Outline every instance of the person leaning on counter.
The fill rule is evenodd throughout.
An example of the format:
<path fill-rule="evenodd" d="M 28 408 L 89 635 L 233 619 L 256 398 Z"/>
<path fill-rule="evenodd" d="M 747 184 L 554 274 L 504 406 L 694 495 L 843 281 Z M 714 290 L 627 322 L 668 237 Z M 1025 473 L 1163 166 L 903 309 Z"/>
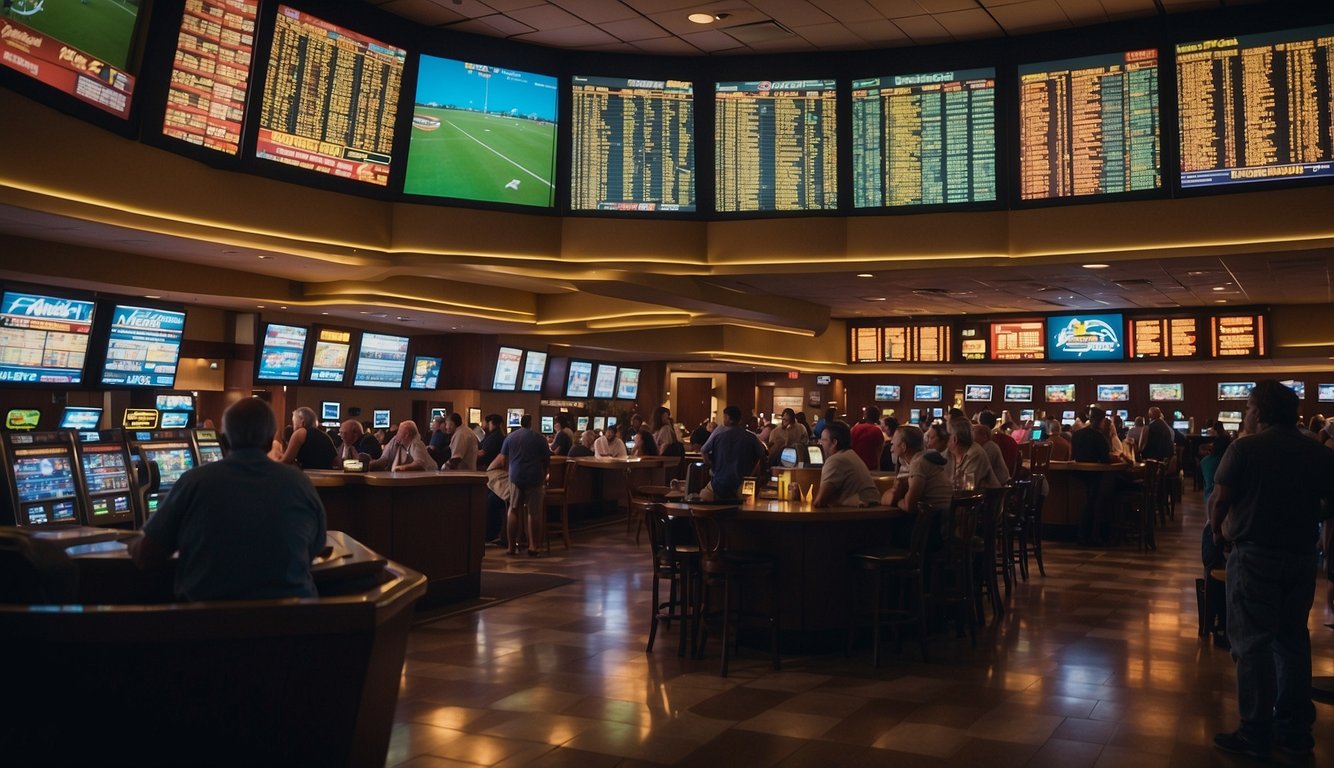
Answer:
<path fill-rule="evenodd" d="M 174 551 L 179 553 L 174 590 L 177 598 L 185 601 L 261 599 L 318 596 L 310 571 L 311 560 L 326 546 L 326 513 L 310 480 L 297 468 L 271 461 L 266 453 L 277 424 L 271 408 L 261 400 L 247 397 L 231 405 L 223 414 L 223 431 L 232 447 L 224 459 L 186 471 L 145 526 L 142 536 L 129 542 L 131 558 L 143 569 L 165 566 Z"/>
<path fill-rule="evenodd" d="M 336 451 L 331 438 L 319 428 L 318 419 L 313 409 L 306 407 L 299 407 L 292 412 L 292 421 L 293 433 L 280 460 L 284 464 L 295 464 L 304 469 L 332 469 Z"/>
<path fill-rule="evenodd" d="M 825 454 L 821 475 L 819 490 L 813 503 L 815 507 L 842 506 L 869 506 L 879 503 L 880 495 L 865 463 L 851 448 L 852 442 L 851 429 L 847 423 L 839 420 L 826 423 L 819 442 Z"/>
<path fill-rule="evenodd" d="M 371 461 L 367 467 L 372 470 L 389 469 L 393 471 L 435 471 L 437 467 L 419 433 L 417 426 L 410 420 L 404 420 L 400 425 L 395 435 L 385 446 L 381 458 Z"/>

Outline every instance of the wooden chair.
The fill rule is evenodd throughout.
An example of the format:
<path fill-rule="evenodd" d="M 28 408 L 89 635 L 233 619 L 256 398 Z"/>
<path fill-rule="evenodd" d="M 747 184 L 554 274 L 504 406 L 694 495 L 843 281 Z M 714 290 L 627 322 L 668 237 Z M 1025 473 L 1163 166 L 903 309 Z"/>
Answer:
<path fill-rule="evenodd" d="M 569 522 L 569 504 L 568 489 L 576 464 L 562 456 L 553 456 L 549 467 L 544 505 L 547 516 L 544 537 L 545 549 L 549 553 L 552 532 L 559 533 L 562 537 L 564 548 L 568 550 L 572 544 Z M 554 519 L 549 512 L 553 507 L 559 507 L 559 513 Z"/>
<path fill-rule="evenodd" d="M 850 606 L 847 651 L 850 656 L 853 649 L 859 611 L 857 598 L 859 574 L 869 573 L 872 581 L 871 601 L 869 611 L 871 621 L 873 649 L 872 657 L 873 667 L 879 667 L 882 623 L 888 623 L 897 652 L 901 652 L 900 626 L 916 623 L 923 661 L 929 661 L 926 630 L 923 564 L 926 545 L 932 525 L 938 522 L 939 515 L 924 502 L 919 502 L 911 533 L 908 549 L 881 547 L 855 552 L 850 555 L 851 577 L 849 599 Z M 884 588 L 888 580 L 897 588 L 897 598 L 892 605 L 885 605 Z"/>
<path fill-rule="evenodd" d="M 939 550 L 927 552 L 925 565 L 927 590 L 924 597 L 928 604 L 939 606 L 943 612 L 954 610 L 958 636 L 962 637 L 965 622 L 972 644 L 976 647 L 976 608 L 977 590 L 973 572 L 974 546 L 979 517 L 985 509 L 985 495 L 980 492 L 957 493 L 952 499 L 942 524 L 942 542 Z"/>
<path fill-rule="evenodd" d="M 1155 518 L 1158 505 L 1164 462 L 1148 458 L 1143 464 L 1142 476 L 1133 492 L 1126 494 L 1120 507 L 1117 529 L 1118 536 L 1122 538 L 1131 537 L 1136 539 L 1140 551 L 1156 549 L 1155 532 Z"/>
<path fill-rule="evenodd" d="M 1040 574 L 1045 577 L 1045 570 L 1042 551 L 1042 511 L 1047 495 L 1048 484 L 1046 479 L 1051 459 L 1053 445 L 1049 440 L 1031 444 L 1030 467 L 1030 475 L 1031 487 L 1025 508 L 1025 518 L 1024 523 L 1025 535 L 1021 541 L 1021 563 L 1028 563 L 1027 547 L 1031 543 Z"/>
<path fill-rule="evenodd" d="M 778 634 L 780 617 L 777 561 L 767 554 L 737 551 L 729 548 L 726 529 L 715 510 L 695 507 L 691 518 L 700 552 L 700 584 L 697 657 L 702 657 L 710 620 L 721 624 L 722 655 L 720 675 L 726 678 L 734 640 L 732 636 L 742 623 L 765 625 L 769 628 L 773 669 L 779 669 Z M 755 604 L 758 592 L 767 604 L 767 610 L 759 610 Z M 710 598 L 721 591 L 721 603 L 715 606 Z"/>
<path fill-rule="evenodd" d="M 1007 598 L 1014 578 L 1013 563 L 1000 547 L 1003 537 L 1004 516 L 1013 486 L 1008 481 L 1003 487 L 984 489 L 985 505 L 978 519 L 976 534 L 974 538 L 975 561 L 974 565 L 975 587 L 978 591 L 975 606 L 978 624 L 985 625 L 981 593 L 985 590 L 992 609 L 993 618 L 997 620 L 1004 615 L 1004 605 L 999 593 L 999 576 L 1003 576 Z"/>
<path fill-rule="evenodd" d="M 660 502 L 646 505 L 645 519 L 651 547 L 652 575 L 651 623 L 645 653 L 652 652 L 660 622 L 670 627 L 672 621 L 677 619 L 680 629 L 680 638 L 678 642 L 678 656 L 684 655 L 688 642 L 694 655 L 694 620 L 697 614 L 700 548 L 693 540 L 693 529 L 688 519 L 670 516 Z M 669 582 L 668 600 L 661 600 L 660 583 Z"/>

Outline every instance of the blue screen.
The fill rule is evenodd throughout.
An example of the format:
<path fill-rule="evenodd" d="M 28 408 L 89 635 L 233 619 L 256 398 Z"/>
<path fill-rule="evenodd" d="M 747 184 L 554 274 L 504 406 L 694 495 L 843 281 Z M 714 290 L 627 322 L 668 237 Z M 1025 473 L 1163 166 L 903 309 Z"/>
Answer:
<path fill-rule="evenodd" d="M 887 402 L 892 402 L 900 400 L 901 396 L 901 389 L 899 385 L 875 385 L 874 396 L 876 401 Z"/>
<path fill-rule="evenodd" d="M 96 430 L 101 417 L 102 407 L 76 407 L 72 406 L 66 408 L 62 416 L 60 429 L 90 430 Z"/>
<path fill-rule="evenodd" d="M 1047 321 L 1047 341 L 1048 359 L 1055 361 L 1104 361 L 1124 359 L 1124 322 L 1121 313 L 1077 315 L 1060 315 L 1050 316 Z"/>
<path fill-rule="evenodd" d="M 108 385 L 135 386 L 170 388 L 174 385 L 185 318 L 185 312 L 130 306 L 116 306 L 113 311 L 104 369 L 101 384 Z"/>
<path fill-rule="evenodd" d="M 442 361 L 440 357 L 422 356 L 416 356 L 414 360 L 408 388 L 418 390 L 432 390 L 436 389 Z"/>
<path fill-rule="evenodd" d="M 942 387 L 939 385 L 916 385 L 914 388 L 914 401 L 939 401 L 942 397 Z"/>
<path fill-rule="evenodd" d="M 95 306 L 93 302 L 33 294 L 7 291 L 0 302 L 0 381 L 30 384 L 81 384 Z"/>
<path fill-rule="evenodd" d="M 266 327 L 259 360 L 259 367 L 256 379 L 263 381 L 298 381 L 304 357 L 307 329 L 303 327 L 269 323 Z"/>
<path fill-rule="evenodd" d="M 360 386 L 384 388 L 397 388 L 402 386 L 407 360 L 408 337 L 404 337 L 371 333 L 365 333 L 362 338 L 354 379 L 354 386 Z"/>

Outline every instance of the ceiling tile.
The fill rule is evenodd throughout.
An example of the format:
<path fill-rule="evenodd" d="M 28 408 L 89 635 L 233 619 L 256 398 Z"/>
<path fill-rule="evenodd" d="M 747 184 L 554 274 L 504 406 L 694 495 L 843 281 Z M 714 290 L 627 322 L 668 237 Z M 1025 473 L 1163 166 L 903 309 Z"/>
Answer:
<path fill-rule="evenodd" d="M 1153 0 L 1100 0 L 1109 17 L 1121 17 L 1145 15 L 1151 15 L 1156 13 L 1156 7 Z"/>
<path fill-rule="evenodd" d="M 614 37 L 590 25 L 581 24 L 576 26 L 557 29 L 543 30 L 514 37 L 513 39 L 555 47 L 563 47 L 580 48 L 595 45 L 619 42 Z"/>
<path fill-rule="evenodd" d="M 933 16 L 926 15 L 917 16 L 895 19 L 894 23 L 916 43 L 925 43 L 938 42 L 950 39 L 950 35 Z"/>
<path fill-rule="evenodd" d="M 547 4 L 548 0 L 480 0 L 486 5 L 498 12 L 503 13 L 513 10 Z M 439 0 L 442 4 L 447 1 L 451 3 L 454 0 Z"/>
<path fill-rule="evenodd" d="M 780 39 L 756 41 L 748 44 L 749 49 L 756 51 L 779 53 L 809 51 L 817 50 L 815 46 L 798 37 L 790 37 Z M 729 50 L 725 53 L 735 53 L 736 51 Z"/>
<path fill-rule="evenodd" d="M 712 52 L 744 47 L 739 41 L 719 30 L 707 30 L 702 32 L 680 35 L 681 38 L 701 51 Z"/>
<path fill-rule="evenodd" d="M 589 46 L 579 50 L 614 53 L 627 53 L 636 54 L 641 52 L 641 49 L 637 48 L 635 44 L 627 42 L 618 42 L 607 44 Z"/>
<path fill-rule="evenodd" d="M 882 18 L 880 12 L 865 0 L 810 0 L 811 3 L 836 20 L 843 22 L 855 22 L 873 20 Z"/>
<path fill-rule="evenodd" d="M 437 0 L 435 4 L 442 9 L 456 14 L 463 18 L 475 18 L 493 14 L 498 10 L 477 0 L 462 0 L 458 3 Z M 381 7 L 397 14 L 396 4 L 407 0 L 394 0 L 393 2 L 387 3 Z"/>
<path fill-rule="evenodd" d="M 540 31 L 557 29 L 586 24 L 583 20 L 554 5 L 542 5 L 529 8 L 515 10 L 506 15 Z"/>
<path fill-rule="evenodd" d="M 589 23 L 597 24 L 641 17 L 634 9 L 617 2 L 611 2 L 607 0 L 551 0 L 557 5 L 574 15 Z"/>
<path fill-rule="evenodd" d="M 1054 0 L 1027 0 L 1021 3 L 991 7 L 990 11 L 997 21 L 1006 32 L 1015 34 L 1055 29 L 1067 28 L 1071 26 L 1064 13 Z"/>
<path fill-rule="evenodd" d="M 679 38 L 671 36 L 635 41 L 634 46 L 643 52 L 658 55 L 697 55 L 701 53 L 700 49 Z"/>
<path fill-rule="evenodd" d="M 907 16 L 919 15 L 925 11 L 915 0 L 866 0 L 886 18 L 892 19 Z"/>
<path fill-rule="evenodd" d="M 470 17 L 442 7 L 429 0 L 393 0 L 382 6 L 383 9 L 417 23 L 429 26 L 437 26 L 457 22 Z"/>
<path fill-rule="evenodd" d="M 808 26 L 799 26 L 791 28 L 796 34 L 818 48 L 831 50 L 837 49 L 861 47 L 864 43 L 854 35 L 847 27 L 840 23 L 834 22 L 830 23 Z"/>
<path fill-rule="evenodd" d="M 936 14 L 934 18 L 954 39 L 959 40 L 995 36 L 1001 31 L 995 20 L 984 10 L 975 8 L 970 10 Z"/>
<path fill-rule="evenodd" d="M 971 0 L 916 0 L 917 4 L 925 11 L 932 14 L 969 10 L 977 10 L 977 4 Z"/>
<path fill-rule="evenodd" d="M 498 34 L 504 36 L 511 36 L 529 33 L 537 30 L 532 27 L 502 14 L 493 15 L 473 20 L 474 24 L 484 25 L 494 30 L 493 34 Z"/>
<path fill-rule="evenodd" d="M 785 26 L 803 26 L 829 23 L 834 19 L 806 0 L 750 0 L 750 4 L 763 14 Z"/>
<path fill-rule="evenodd" d="M 649 19 L 636 17 L 638 18 L 601 23 L 599 27 L 619 39 L 625 41 L 634 41 L 650 39 L 665 36 L 667 32 Z"/>
<path fill-rule="evenodd" d="M 869 44 L 877 46 L 888 46 L 905 45 L 911 42 L 905 33 L 894 22 L 887 20 L 867 21 L 856 24 L 852 29 L 855 34 Z"/>
<path fill-rule="evenodd" d="M 1057 0 L 1058 4 L 1068 19 L 1075 24 L 1084 25 L 1098 24 L 1107 21 L 1107 14 L 1101 0 Z"/>
<path fill-rule="evenodd" d="M 708 4 L 702 3 L 698 0 L 620 0 L 625 4 L 646 15 L 662 12 L 689 8 L 694 9 Z"/>

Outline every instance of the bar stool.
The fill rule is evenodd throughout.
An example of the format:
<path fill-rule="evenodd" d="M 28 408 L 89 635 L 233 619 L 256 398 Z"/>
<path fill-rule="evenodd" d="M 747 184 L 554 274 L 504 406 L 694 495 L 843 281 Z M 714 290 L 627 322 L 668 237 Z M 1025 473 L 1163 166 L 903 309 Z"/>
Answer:
<path fill-rule="evenodd" d="M 692 656 L 694 652 L 695 635 L 692 630 L 695 618 L 700 564 L 700 547 L 693 542 L 693 528 L 687 519 L 671 516 L 661 503 L 649 503 L 645 510 L 645 520 L 651 546 L 652 564 L 652 579 L 651 620 L 646 653 L 652 652 L 660 622 L 665 622 L 670 627 L 672 620 L 677 620 L 680 628 L 680 638 L 678 642 L 678 656 L 684 655 L 687 643 L 691 644 Z M 661 600 L 660 587 L 662 581 L 669 582 L 668 600 Z"/>
<path fill-rule="evenodd" d="M 719 511 L 702 507 L 692 507 L 691 519 L 700 551 L 700 586 L 697 631 L 699 637 L 696 658 L 702 658 L 710 619 L 720 622 L 723 649 L 720 676 L 727 677 L 730 657 L 735 639 L 731 636 L 744 624 L 765 625 L 769 628 L 773 669 L 780 669 L 778 642 L 779 617 L 778 568 L 775 558 L 765 554 L 729 549 L 726 530 L 719 518 Z M 765 591 L 769 606 L 768 611 L 758 611 L 750 602 L 756 591 Z M 711 593 L 720 589 L 722 593 L 722 605 L 715 610 L 710 601 Z"/>
<path fill-rule="evenodd" d="M 1049 440 L 1033 444 L 1031 448 L 1030 469 L 1031 488 L 1025 507 L 1025 517 L 1024 526 L 1026 535 L 1021 543 L 1021 562 L 1027 563 L 1027 546 L 1031 542 L 1040 575 L 1045 576 L 1045 569 L 1042 552 L 1042 512 L 1047 495 L 1048 485 L 1046 480 L 1052 453 L 1052 444 Z"/>
<path fill-rule="evenodd" d="M 918 502 L 908 548 L 879 547 L 852 553 L 850 557 L 851 574 L 849 594 L 850 606 L 847 652 L 850 656 L 854 646 L 858 614 L 857 589 L 859 574 L 870 573 L 872 581 L 871 603 L 869 611 L 872 629 L 873 652 L 872 657 L 873 667 L 879 668 L 882 620 L 889 625 L 898 653 L 902 646 L 899 627 L 916 622 L 923 661 L 929 661 L 926 634 L 923 564 L 926 545 L 932 524 L 938 521 L 939 516 L 926 502 Z M 899 597 L 893 607 L 884 605 L 883 592 L 886 580 L 895 580 Z"/>
<path fill-rule="evenodd" d="M 955 494 L 943 520 L 941 549 L 925 554 L 926 588 L 925 599 L 928 603 L 939 605 L 943 611 L 955 610 L 958 636 L 962 638 L 965 621 L 974 648 L 976 645 L 976 607 L 977 591 L 973 572 L 974 546 L 979 516 L 985 508 L 985 496 L 981 491 Z"/>
<path fill-rule="evenodd" d="M 1012 488 L 1006 499 L 1002 512 L 1000 523 L 1000 539 L 997 566 L 1005 580 L 1006 599 L 1009 598 L 1011 588 L 1017 577 L 1027 582 L 1028 576 L 1027 549 L 1022 545 L 1026 535 L 1024 528 L 1026 520 L 1025 513 L 1032 488 L 1031 480 L 1024 478 L 1009 481 Z"/>
<path fill-rule="evenodd" d="M 993 618 L 998 620 L 1004 613 L 1005 609 L 999 594 L 998 575 L 1004 575 L 1007 597 L 1013 575 L 1012 565 L 1008 561 L 1007 553 L 1002 553 L 1000 546 L 1003 537 L 1004 515 L 1012 487 L 1009 482 L 997 488 L 990 488 L 983 491 L 985 502 L 978 519 L 977 528 L 973 541 L 975 560 L 974 564 L 975 584 L 978 594 L 975 604 L 977 623 L 985 625 L 984 609 L 980 592 L 985 591 L 991 605 Z"/>
<path fill-rule="evenodd" d="M 568 550 L 571 545 L 569 522 L 569 511 L 568 488 L 574 471 L 575 463 L 561 456 L 552 456 L 549 469 L 546 489 L 543 502 L 547 519 L 544 535 L 545 549 L 549 555 L 552 532 L 558 533 L 562 536 L 564 548 Z M 549 513 L 553 507 L 559 507 L 558 516 L 553 519 Z"/>

